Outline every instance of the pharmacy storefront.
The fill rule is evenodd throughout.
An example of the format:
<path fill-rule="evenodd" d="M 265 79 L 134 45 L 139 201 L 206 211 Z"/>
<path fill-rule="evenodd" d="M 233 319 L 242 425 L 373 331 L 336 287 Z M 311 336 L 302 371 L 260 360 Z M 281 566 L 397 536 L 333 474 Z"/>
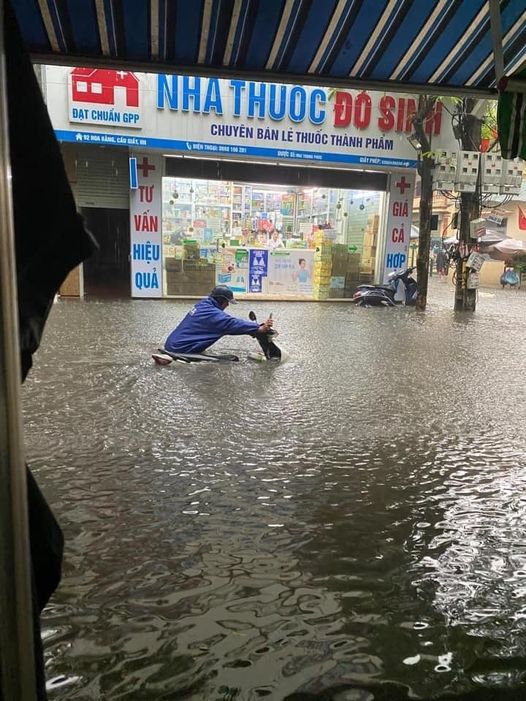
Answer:
<path fill-rule="evenodd" d="M 79 155 L 74 161 L 84 163 L 82 154 L 97 148 L 110 156 L 117 150 L 126 154 L 126 186 L 129 196 L 129 248 L 131 291 L 133 297 L 201 296 L 217 283 L 229 285 L 237 296 L 276 296 L 286 299 L 328 299 L 350 297 L 359 283 L 384 280 L 389 273 L 407 264 L 415 180 L 416 152 L 408 141 L 416 100 L 410 96 L 185 76 L 137 74 L 124 71 L 46 66 L 43 81 L 48 107 L 58 138 Z M 435 148 L 447 146 L 451 139 L 449 121 L 439 105 L 427 124 Z"/>

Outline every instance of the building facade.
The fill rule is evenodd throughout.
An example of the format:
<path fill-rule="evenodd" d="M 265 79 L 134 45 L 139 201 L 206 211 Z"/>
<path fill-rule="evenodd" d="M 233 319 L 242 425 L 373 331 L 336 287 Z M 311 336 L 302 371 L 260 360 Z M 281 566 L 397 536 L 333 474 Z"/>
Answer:
<path fill-rule="evenodd" d="M 42 70 L 42 81 L 53 125 L 62 146 L 79 207 L 100 243 L 100 252 L 79 273 L 86 294 L 119 294 L 137 297 L 200 296 L 216 283 L 228 284 L 239 296 L 266 296 L 295 299 L 348 298 L 359 283 L 385 280 L 389 273 L 407 265 L 415 183 L 416 152 L 408 141 L 417 100 L 411 96 L 186 76 L 137 74 L 125 71 L 45 66 Z M 426 126 L 435 147 L 447 147 L 453 139 L 450 121 L 439 105 Z"/>

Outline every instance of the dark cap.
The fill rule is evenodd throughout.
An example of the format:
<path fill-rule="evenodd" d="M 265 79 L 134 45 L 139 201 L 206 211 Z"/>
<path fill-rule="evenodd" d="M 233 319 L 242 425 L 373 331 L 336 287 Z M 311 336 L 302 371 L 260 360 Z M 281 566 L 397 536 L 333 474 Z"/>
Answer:
<path fill-rule="evenodd" d="M 214 287 L 209 296 L 215 299 L 227 301 L 230 304 L 236 304 L 232 290 L 225 285 L 221 285 Z"/>

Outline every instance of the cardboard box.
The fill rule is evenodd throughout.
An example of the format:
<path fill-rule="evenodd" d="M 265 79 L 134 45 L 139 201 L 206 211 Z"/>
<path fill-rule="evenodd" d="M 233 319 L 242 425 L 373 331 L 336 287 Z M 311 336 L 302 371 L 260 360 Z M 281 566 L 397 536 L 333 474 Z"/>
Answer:
<path fill-rule="evenodd" d="M 348 255 L 346 272 L 358 272 L 360 267 L 361 255 L 355 253 Z"/>
<path fill-rule="evenodd" d="M 363 245 L 365 246 L 369 246 L 376 245 L 377 235 L 376 231 L 367 230 L 364 235 L 363 241 Z"/>
<path fill-rule="evenodd" d="M 198 260 L 200 257 L 200 248 L 199 244 L 195 243 L 183 243 L 184 257 L 185 260 Z"/>
<path fill-rule="evenodd" d="M 332 266 L 332 257 L 330 256 L 323 256 L 325 257 L 317 256 L 315 254 L 313 261 L 315 266 L 320 266 L 320 265 L 331 268 Z"/>
<path fill-rule="evenodd" d="M 332 252 L 333 246 L 329 243 L 319 241 L 321 242 L 314 242 L 315 248 L 315 255 L 326 255 L 332 258 Z"/>
<path fill-rule="evenodd" d="M 167 295 L 174 295 L 204 297 L 208 295 L 211 289 L 211 285 L 200 282 L 180 282 L 182 281 L 171 282 L 167 280 Z"/>
<path fill-rule="evenodd" d="M 182 265 L 182 261 L 177 259 L 173 257 L 171 258 L 167 257 L 164 259 L 165 269 L 168 271 L 181 271 Z"/>
<path fill-rule="evenodd" d="M 330 281 L 330 285 L 331 289 L 344 289 L 345 287 L 345 276 L 331 276 Z"/>
<path fill-rule="evenodd" d="M 360 282 L 359 273 L 346 275 L 345 280 L 345 290 L 354 292 Z"/>
<path fill-rule="evenodd" d="M 204 296 L 208 294 L 215 285 L 215 266 L 209 264 L 208 266 L 194 269 L 180 271 L 174 270 L 168 270 L 165 276 L 166 280 L 167 294 L 172 295 Z"/>
<path fill-rule="evenodd" d="M 333 246 L 333 239 L 331 233 L 328 237 L 323 230 L 319 230 L 314 233 L 313 240 L 316 245 L 323 244 L 329 246 Z"/>
<path fill-rule="evenodd" d="M 313 295 L 315 299 L 323 300 L 324 299 L 328 299 L 330 295 L 328 289 L 323 291 L 318 291 Z"/>
<path fill-rule="evenodd" d="M 344 277 L 347 271 L 347 265 L 345 264 L 340 263 L 336 261 L 335 263 L 333 260 L 333 264 L 331 270 L 333 276 L 338 277 Z"/>

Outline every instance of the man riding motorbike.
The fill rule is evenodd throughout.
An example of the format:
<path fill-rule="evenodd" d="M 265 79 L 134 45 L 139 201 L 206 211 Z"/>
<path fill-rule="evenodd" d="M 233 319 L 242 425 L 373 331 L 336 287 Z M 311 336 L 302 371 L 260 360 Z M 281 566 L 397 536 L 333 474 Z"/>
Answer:
<path fill-rule="evenodd" d="M 273 320 L 269 319 L 262 324 L 233 317 L 225 312 L 228 305 L 236 303 L 233 293 L 227 286 L 219 285 L 214 288 L 208 296 L 196 304 L 175 329 L 171 332 L 166 341 L 164 347 L 169 353 L 200 354 L 225 335 L 250 335 L 256 337 L 260 334 L 268 334 L 273 324 Z"/>

